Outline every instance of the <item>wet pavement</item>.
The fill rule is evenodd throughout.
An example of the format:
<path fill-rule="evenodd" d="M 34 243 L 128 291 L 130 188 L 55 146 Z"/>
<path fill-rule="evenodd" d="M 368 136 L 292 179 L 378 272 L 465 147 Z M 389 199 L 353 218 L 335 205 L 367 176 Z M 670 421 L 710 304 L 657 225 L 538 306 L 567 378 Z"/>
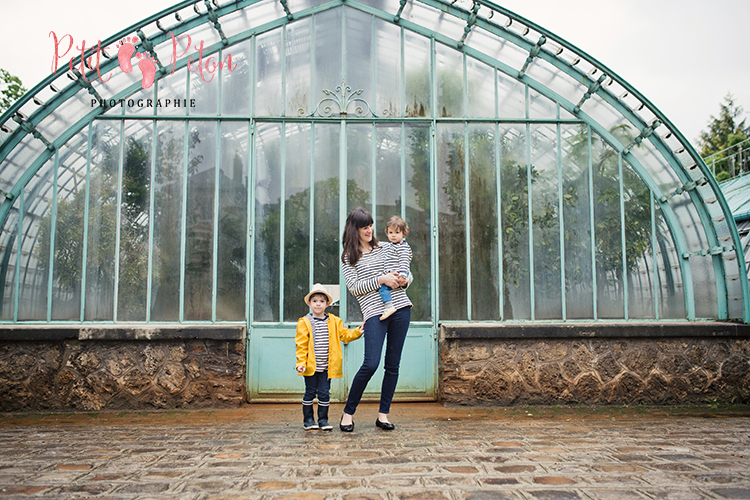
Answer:
<path fill-rule="evenodd" d="M 397 403 L 389 416 L 398 428 L 389 432 L 374 427 L 378 406 L 363 403 L 356 414 L 354 433 L 312 431 L 306 432 L 301 427 L 301 405 L 262 404 L 232 410 L 0 415 L 0 498 L 79 499 L 336 499 L 341 500 L 488 499 L 750 499 L 750 407 L 560 408 L 453 408 L 434 403 Z M 331 405 L 332 422 L 338 423 L 343 405 Z"/>

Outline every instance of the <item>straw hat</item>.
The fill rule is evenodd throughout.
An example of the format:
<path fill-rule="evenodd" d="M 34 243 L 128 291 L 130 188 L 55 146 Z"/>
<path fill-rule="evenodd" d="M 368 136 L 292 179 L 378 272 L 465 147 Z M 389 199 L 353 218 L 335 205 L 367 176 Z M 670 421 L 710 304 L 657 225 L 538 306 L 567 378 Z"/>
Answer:
<path fill-rule="evenodd" d="M 306 295 L 304 299 L 305 303 L 309 306 L 309 301 L 311 296 L 315 294 L 321 294 L 325 295 L 328 301 L 329 305 L 333 303 L 333 298 L 325 288 L 324 286 L 319 283 L 315 283 L 312 287 L 310 292 Z"/>

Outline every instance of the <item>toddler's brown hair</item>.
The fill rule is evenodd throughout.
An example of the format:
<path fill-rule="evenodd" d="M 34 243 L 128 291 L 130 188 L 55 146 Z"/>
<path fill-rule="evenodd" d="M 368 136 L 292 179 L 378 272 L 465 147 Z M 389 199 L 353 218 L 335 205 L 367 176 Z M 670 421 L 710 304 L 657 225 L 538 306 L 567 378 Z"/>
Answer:
<path fill-rule="evenodd" d="M 389 228 L 393 227 L 399 229 L 402 233 L 405 239 L 409 235 L 409 227 L 407 223 L 401 218 L 397 216 L 393 216 L 386 222 L 386 235 Z"/>

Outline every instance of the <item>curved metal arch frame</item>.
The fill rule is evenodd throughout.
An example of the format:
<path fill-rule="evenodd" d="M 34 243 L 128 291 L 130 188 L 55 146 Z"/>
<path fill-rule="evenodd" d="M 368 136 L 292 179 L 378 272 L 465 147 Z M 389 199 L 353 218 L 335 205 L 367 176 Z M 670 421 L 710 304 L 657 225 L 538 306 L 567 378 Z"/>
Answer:
<path fill-rule="evenodd" d="M 688 251 L 677 218 L 664 195 L 649 174 L 630 151 L 633 145 L 624 146 L 596 121 L 580 109 L 594 92 L 641 132 L 636 142 L 647 139 L 668 163 L 683 185 L 699 215 L 704 232 L 711 247 L 720 319 L 727 319 L 726 271 L 722 254 L 729 251 L 735 252 L 740 272 L 745 269 L 739 236 L 728 206 L 708 168 L 692 146 L 661 112 L 625 81 L 589 55 L 541 27 L 487 0 L 473 0 L 472 11 L 437 0 L 413 0 L 467 22 L 461 40 L 456 40 L 400 18 L 406 2 L 402 0 L 398 14 L 394 15 L 354 1 L 332 0 L 293 14 L 283 1 L 285 16 L 226 39 L 217 20 L 230 13 L 267 0 L 240 0 L 214 10 L 206 0 L 207 11 L 191 19 L 170 28 L 176 36 L 208 22 L 220 33 L 222 41 L 205 49 L 204 53 L 209 55 L 259 34 L 330 9 L 345 5 L 373 15 L 462 52 L 493 67 L 556 102 L 564 109 L 585 122 L 623 158 L 630 164 L 648 187 L 661 208 L 676 245 L 682 273 L 688 319 L 695 319 L 694 301 Z M 14 116 L 20 116 L 19 126 L 0 147 L 0 161 L 4 160 L 26 135 L 31 134 L 45 144 L 46 150 L 35 159 L 5 197 L 0 208 L 0 221 L 4 222 L 20 191 L 56 151 L 108 108 L 97 108 L 80 119 L 50 143 L 34 128 L 58 106 L 83 90 L 96 95 L 95 89 L 83 82 L 80 75 L 52 100 L 44 104 L 26 120 L 17 112 L 35 95 L 66 72 L 62 67 L 57 73 L 45 79 L 16 103 L 0 119 L 3 124 Z M 705 203 L 698 190 L 686 188 L 694 180 L 677 156 L 655 130 L 661 125 L 665 126 L 689 154 L 714 193 L 730 229 L 733 247 L 721 247 Z M 580 57 L 624 88 L 656 117 L 649 125 L 632 108 L 601 85 L 602 76 L 596 85 L 589 75 L 544 48 L 542 39 L 537 44 L 524 37 L 531 29 Z M 463 43 L 475 25 L 529 52 L 529 57 L 522 70 L 512 68 Z M 589 90 L 577 105 L 526 75 L 525 70 L 536 56 L 546 61 Z M 182 9 L 197 4 L 192 0 L 186 0 L 141 21 L 107 39 L 104 46 Z M 477 14 L 482 6 L 526 27 L 522 36 Z M 747 279 L 741 279 L 744 322 L 750 322 L 750 296 Z M 170 35 L 162 29 L 162 33 L 147 39 L 152 47 L 168 41 Z M 139 84 L 132 84 L 111 99 L 126 98 L 139 90 Z M 101 66 L 105 71 L 114 67 L 116 60 L 110 59 Z M 157 79 L 164 77 L 166 72 L 162 66 L 157 74 Z M 187 64 L 183 62 L 176 65 L 181 69 Z"/>

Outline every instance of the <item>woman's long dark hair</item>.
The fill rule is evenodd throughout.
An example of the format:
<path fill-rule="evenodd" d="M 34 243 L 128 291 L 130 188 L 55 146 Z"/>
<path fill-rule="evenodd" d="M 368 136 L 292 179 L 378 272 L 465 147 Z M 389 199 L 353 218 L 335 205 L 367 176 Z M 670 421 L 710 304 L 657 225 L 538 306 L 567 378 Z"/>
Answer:
<path fill-rule="evenodd" d="M 343 250 L 341 258 L 342 263 L 354 266 L 362 256 L 360 248 L 359 235 L 358 230 L 363 227 L 366 227 L 373 224 L 373 219 L 370 213 L 359 207 L 351 211 L 346 220 L 342 241 Z M 372 249 L 378 247 L 379 243 L 373 232 L 373 237 L 370 243 Z"/>

